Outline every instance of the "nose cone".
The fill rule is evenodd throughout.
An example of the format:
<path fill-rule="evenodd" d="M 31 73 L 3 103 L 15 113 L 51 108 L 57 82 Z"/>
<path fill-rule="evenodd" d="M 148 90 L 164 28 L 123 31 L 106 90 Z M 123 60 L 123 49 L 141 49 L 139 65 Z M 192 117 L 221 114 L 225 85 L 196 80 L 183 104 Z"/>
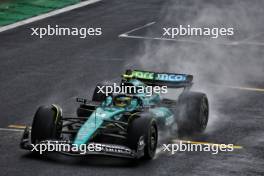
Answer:
<path fill-rule="evenodd" d="M 82 144 L 87 144 L 89 141 L 94 135 L 98 129 L 99 128 L 101 127 L 104 121 L 104 119 L 110 120 L 112 119 L 118 114 L 122 113 L 125 110 L 121 109 L 117 109 L 113 108 L 109 109 L 104 109 L 100 107 L 98 107 L 91 115 L 88 119 L 82 126 L 79 130 L 77 134 L 73 143 L 73 144 L 77 144 L 79 146 Z"/>

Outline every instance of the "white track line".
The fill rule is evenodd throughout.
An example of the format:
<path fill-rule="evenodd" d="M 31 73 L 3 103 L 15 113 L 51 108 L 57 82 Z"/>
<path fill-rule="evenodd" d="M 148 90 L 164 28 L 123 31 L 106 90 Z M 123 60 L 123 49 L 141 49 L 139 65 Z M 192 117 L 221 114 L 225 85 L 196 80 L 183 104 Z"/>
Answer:
<path fill-rule="evenodd" d="M 154 37 L 140 36 L 132 35 L 128 35 L 125 33 L 120 35 L 119 36 L 119 37 L 128 38 L 138 39 L 155 40 L 167 41 L 178 42 L 183 42 L 197 44 L 215 44 L 222 45 L 235 46 L 239 44 L 240 43 L 234 42 L 227 43 L 221 42 L 211 42 L 195 40 L 187 39 L 189 40 L 183 39 L 172 39 L 168 38 Z M 249 43 L 244 43 L 247 44 Z"/>
<path fill-rule="evenodd" d="M 247 87 L 235 86 L 221 85 L 215 84 L 211 84 L 211 86 L 218 87 L 227 88 L 231 89 L 235 89 L 249 91 L 260 92 L 264 92 L 264 88 L 259 88 Z"/>
<path fill-rule="evenodd" d="M 25 130 L 23 129 L 19 129 L 5 128 L 0 128 L 0 131 L 5 131 L 18 132 L 23 132 Z"/>
<path fill-rule="evenodd" d="M 228 43 L 222 42 L 213 42 L 203 41 L 195 40 L 187 39 L 189 40 L 183 39 L 172 39 L 168 38 L 154 37 L 140 36 L 132 35 L 128 35 L 125 33 L 118 36 L 121 38 L 128 38 L 137 39 L 154 40 L 166 41 L 179 42 L 183 42 L 197 44 L 212 44 L 221 45 L 232 46 L 247 45 L 260 46 L 264 46 L 264 43 L 260 42 L 249 42 L 240 41 L 242 42 L 236 41 Z"/>
<path fill-rule="evenodd" d="M 148 27 L 156 23 L 157 22 L 152 22 L 148 23 L 142 26 L 135 28 L 131 30 L 129 30 L 129 31 L 119 35 L 119 37 L 124 37 L 128 36 L 128 34 L 141 29 Z"/>
<path fill-rule="evenodd" d="M 88 0 L 77 4 L 69 6 L 56 10 L 50 12 L 34 17 L 17 22 L 12 24 L 1 27 L 0 28 L 0 32 L 6 31 L 23 25 L 31 23 L 37 21 L 53 16 L 66 12 L 82 7 L 95 3 L 100 1 L 102 0 Z"/>

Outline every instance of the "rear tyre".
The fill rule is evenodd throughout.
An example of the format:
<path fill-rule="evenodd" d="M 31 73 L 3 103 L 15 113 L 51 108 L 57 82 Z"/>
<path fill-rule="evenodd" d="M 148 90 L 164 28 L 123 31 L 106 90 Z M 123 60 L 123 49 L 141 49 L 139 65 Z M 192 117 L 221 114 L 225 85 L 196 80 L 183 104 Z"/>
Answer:
<path fill-rule="evenodd" d="M 33 121 L 31 132 L 31 141 L 34 145 L 35 144 L 44 140 L 55 139 L 59 139 L 61 134 L 62 126 L 62 113 L 61 108 L 55 105 L 50 105 L 52 106 L 43 106 L 39 107 L 35 114 Z"/>
<path fill-rule="evenodd" d="M 209 116 L 209 108 L 208 99 L 206 95 L 207 94 L 196 92 L 188 92 L 183 94 L 179 97 L 178 106 L 177 122 L 179 135 L 189 135 L 195 133 L 202 133 L 206 128 Z"/>
<path fill-rule="evenodd" d="M 157 146 L 158 138 L 158 131 L 156 122 L 154 118 L 144 117 L 140 117 L 138 118 L 133 120 L 129 126 L 128 129 L 128 144 L 130 148 L 138 152 L 142 150 L 144 154 L 143 158 L 149 160 L 154 158 Z"/>

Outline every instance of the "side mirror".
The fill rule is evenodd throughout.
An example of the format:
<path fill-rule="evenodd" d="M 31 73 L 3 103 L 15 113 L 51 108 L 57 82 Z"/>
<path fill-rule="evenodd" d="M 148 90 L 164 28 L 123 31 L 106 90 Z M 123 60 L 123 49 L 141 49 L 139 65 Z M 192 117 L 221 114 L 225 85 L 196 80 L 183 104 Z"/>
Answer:
<path fill-rule="evenodd" d="M 87 100 L 88 99 L 82 98 L 76 98 L 76 102 L 86 104 Z"/>

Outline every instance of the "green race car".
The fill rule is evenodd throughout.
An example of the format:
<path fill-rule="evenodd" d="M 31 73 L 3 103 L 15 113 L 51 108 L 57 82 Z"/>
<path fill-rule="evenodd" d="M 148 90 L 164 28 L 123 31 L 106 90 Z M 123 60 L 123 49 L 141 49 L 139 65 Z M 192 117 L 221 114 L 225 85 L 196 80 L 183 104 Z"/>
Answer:
<path fill-rule="evenodd" d="M 190 91 L 193 77 L 192 75 L 170 73 L 162 73 L 134 70 L 127 70 L 123 76 L 120 85 L 121 88 L 134 87 L 133 91 L 127 91 L 124 93 L 116 93 L 106 92 L 106 88 L 113 85 L 97 84 L 91 102 L 83 98 L 76 98 L 80 105 L 75 116 L 71 117 L 63 116 L 61 108 L 57 105 L 43 106 L 39 107 L 35 114 L 31 129 L 26 127 L 20 144 L 21 148 L 33 151 L 40 149 L 41 145 L 62 144 L 70 146 L 56 151 L 68 155 L 85 155 L 98 154 L 132 158 L 142 158 L 151 159 L 155 157 L 156 150 L 158 143 L 158 137 L 165 133 L 185 135 L 189 135 L 195 133 L 200 133 L 204 131 L 207 125 L 209 113 L 209 109 L 208 100 L 206 94 L 197 92 Z M 146 92 L 149 87 L 167 88 L 181 91 L 178 95 L 174 94 L 170 94 L 170 98 L 166 98 L 161 94 L 153 92 Z M 90 146 L 84 151 L 80 150 L 81 146 Z"/>

